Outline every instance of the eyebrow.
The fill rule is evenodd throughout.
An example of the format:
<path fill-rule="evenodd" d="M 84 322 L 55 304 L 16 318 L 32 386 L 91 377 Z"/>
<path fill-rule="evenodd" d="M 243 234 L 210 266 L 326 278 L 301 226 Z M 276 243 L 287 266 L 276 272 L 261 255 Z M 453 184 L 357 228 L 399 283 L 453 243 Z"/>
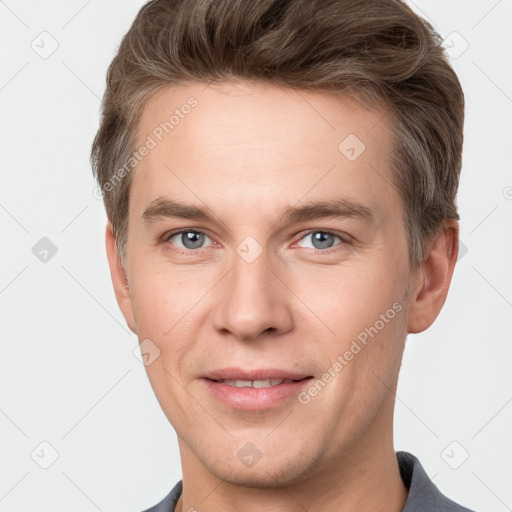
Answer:
<path fill-rule="evenodd" d="M 286 222 L 296 222 L 326 218 L 358 218 L 367 223 L 373 222 L 375 218 L 373 211 L 367 206 L 348 198 L 329 200 L 296 206 L 286 206 L 281 215 L 282 219 Z M 143 222 L 149 224 L 165 218 L 179 218 L 197 221 L 215 223 L 215 216 L 206 208 L 184 204 L 168 198 L 160 197 L 149 204 L 142 215 Z"/>

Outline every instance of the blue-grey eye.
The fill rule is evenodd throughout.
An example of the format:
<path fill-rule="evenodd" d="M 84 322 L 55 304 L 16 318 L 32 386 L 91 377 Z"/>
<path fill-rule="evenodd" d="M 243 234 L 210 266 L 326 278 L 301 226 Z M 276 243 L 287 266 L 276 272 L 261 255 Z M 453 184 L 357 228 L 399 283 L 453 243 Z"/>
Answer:
<path fill-rule="evenodd" d="M 186 230 L 174 234 L 170 236 L 168 240 L 179 248 L 192 250 L 193 249 L 202 248 L 203 245 L 207 237 L 204 233 L 197 231 L 190 230 Z"/>
<path fill-rule="evenodd" d="M 339 236 L 329 232 L 325 231 L 314 231 L 305 235 L 301 240 L 304 240 L 310 237 L 313 249 L 328 249 L 335 245 L 334 241 L 337 239 L 342 240 Z"/>

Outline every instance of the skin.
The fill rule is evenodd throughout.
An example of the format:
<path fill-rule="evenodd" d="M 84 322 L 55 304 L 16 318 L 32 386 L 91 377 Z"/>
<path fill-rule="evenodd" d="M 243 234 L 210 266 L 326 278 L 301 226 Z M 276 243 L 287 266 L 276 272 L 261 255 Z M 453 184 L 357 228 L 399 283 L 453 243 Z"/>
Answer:
<path fill-rule="evenodd" d="M 185 488 L 176 510 L 241 511 L 401 511 L 408 495 L 400 476 L 393 446 L 393 412 L 398 375 L 407 333 L 421 332 L 433 323 L 444 304 L 457 256 L 458 225 L 448 221 L 428 247 L 423 267 L 410 270 L 402 202 L 391 181 L 390 154 L 392 140 L 387 119 L 378 111 L 368 111 L 344 95 L 336 97 L 247 82 L 204 85 L 192 82 L 158 92 L 144 108 L 137 135 L 139 144 L 192 95 L 199 103 L 132 171 L 126 267 L 121 266 L 110 224 L 106 231 L 107 252 L 116 298 L 128 325 L 141 341 L 149 338 L 161 353 L 146 369 L 159 403 L 177 433 Z M 307 405 L 294 398 L 263 411 L 235 411 L 211 397 L 200 374 L 231 365 L 246 369 L 274 367 L 303 372 L 318 379 L 350 347 L 353 340 L 397 302 L 402 308 Z M 284 208 L 346 197 L 373 210 L 372 223 L 357 217 L 318 218 L 288 223 L 282 214 Z M 214 222 L 164 217 L 145 223 L 141 215 L 153 200 L 162 197 L 205 208 L 214 215 Z M 367 148 L 355 161 L 349 161 L 337 148 L 348 134 L 356 134 Z M 180 235 L 169 238 L 169 232 L 180 229 L 198 230 L 206 234 L 201 249 L 187 248 Z M 237 246 L 250 235 L 264 251 L 250 264 L 237 253 Z M 236 455 L 248 441 L 256 446 L 262 458 L 249 468 Z M 312 232 L 333 231 L 329 248 L 315 248 Z"/>

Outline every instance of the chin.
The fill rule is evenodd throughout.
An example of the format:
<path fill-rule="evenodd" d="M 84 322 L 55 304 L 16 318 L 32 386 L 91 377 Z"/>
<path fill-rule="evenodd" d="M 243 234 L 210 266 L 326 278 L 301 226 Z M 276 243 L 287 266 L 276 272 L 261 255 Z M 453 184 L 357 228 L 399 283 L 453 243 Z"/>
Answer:
<path fill-rule="evenodd" d="M 302 483 L 314 474 L 320 461 L 320 456 L 314 457 L 308 456 L 298 450 L 294 453 L 286 452 L 286 460 L 277 455 L 263 456 L 251 467 L 247 467 L 237 458 L 231 459 L 203 460 L 203 463 L 211 473 L 221 480 L 234 485 L 257 488 L 278 488 Z"/>

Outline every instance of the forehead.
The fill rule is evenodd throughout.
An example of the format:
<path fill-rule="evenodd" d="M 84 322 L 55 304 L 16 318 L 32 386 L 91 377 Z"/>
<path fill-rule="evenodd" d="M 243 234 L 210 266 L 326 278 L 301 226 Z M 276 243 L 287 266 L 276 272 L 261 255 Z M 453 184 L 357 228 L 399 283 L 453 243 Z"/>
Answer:
<path fill-rule="evenodd" d="M 139 122 L 136 147 L 151 146 L 132 172 L 132 196 L 140 208 L 161 196 L 185 196 L 193 202 L 211 203 L 222 199 L 222 205 L 237 208 L 244 203 L 248 208 L 259 207 L 272 209 L 272 205 L 297 202 L 307 194 L 309 199 L 331 198 L 337 195 L 373 200 L 380 198 L 383 207 L 387 199 L 396 198 L 389 164 L 392 140 L 386 116 L 379 110 L 367 110 L 345 95 L 329 95 L 302 91 L 260 83 L 234 82 L 206 86 L 195 82 L 190 82 L 177 87 L 167 88 L 154 95 L 146 105 Z"/>

